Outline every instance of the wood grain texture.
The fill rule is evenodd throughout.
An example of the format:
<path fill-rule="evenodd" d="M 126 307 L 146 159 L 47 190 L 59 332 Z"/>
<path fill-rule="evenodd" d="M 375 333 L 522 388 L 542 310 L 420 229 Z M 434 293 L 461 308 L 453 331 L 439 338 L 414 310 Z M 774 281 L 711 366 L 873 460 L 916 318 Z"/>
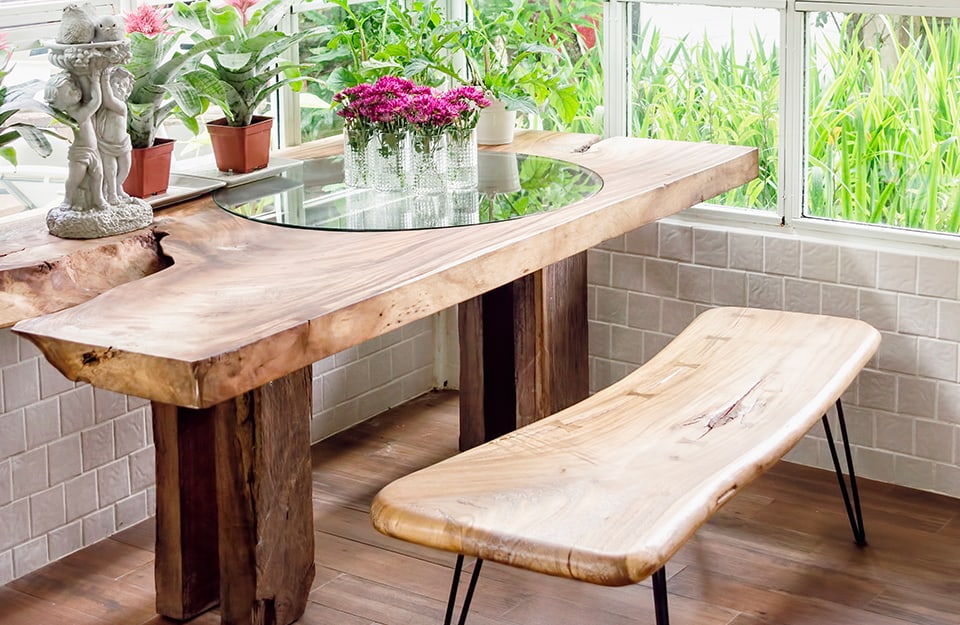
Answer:
<path fill-rule="evenodd" d="M 366 233 L 301 231 L 248 221 L 216 208 L 208 197 L 159 212 L 153 228 L 173 265 L 162 271 L 115 287 L 69 310 L 19 322 L 14 329 L 33 340 L 52 363 L 70 379 L 88 381 L 98 387 L 187 407 L 201 408 L 223 402 L 320 359 L 529 274 L 752 179 L 758 174 L 756 150 L 741 147 L 617 138 L 600 141 L 585 135 L 523 132 L 508 149 L 563 159 L 592 169 L 603 177 L 604 187 L 596 196 L 558 211 L 482 226 L 412 232 Z M 339 138 L 296 150 L 295 155 L 321 155 L 339 151 Z"/>
<path fill-rule="evenodd" d="M 148 229 L 129 234 L 88 241 L 61 239 L 47 233 L 43 211 L 36 211 L 37 215 L 30 214 L 13 220 L 0 220 L 0 328 L 12 326 L 20 320 L 62 310 L 86 301 L 120 284 L 130 282 L 162 270 L 171 264 L 161 251 L 157 232 Z"/>
<path fill-rule="evenodd" d="M 720 308 L 705 312 L 659 354 L 633 374 L 567 410 L 392 483 L 377 495 L 370 510 L 374 525 L 380 532 L 408 541 L 546 573 L 606 585 L 623 585 L 643 580 L 663 565 L 718 508 L 782 457 L 839 398 L 879 346 L 880 334 L 863 321 L 756 309 Z"/>
<path fill-rule="evenodd" d="M 215 460 L 211 451 L 214 447 L 214 413 L 212 409 L 194 410 L 153 402 L 152 407 L 154 442 L 156 449 L 156 483 L 157 491 L 155 576 L 158 614 L 181 620 L 192 618 L 218 603 L 220 586 L 218 552 L 218 533 Z"/>
<path fill-rule="evenodd" d="M 310 436 L 309 429 L 312 401 L 311 368 L 306 367 L 233 400 L 217 406 L 215 420 L 217 500 L 219 516 L 220 607 L 224 625 L 287 625 L 303 615 L 315 571 L 311 499 Z"/>
<path fill-rule="evenodd" d="M 461 304 L 459 311 L 461 419 L 460 449 L 467 449 L 545 417 L 586 397 L 589 391 L 586 253 L 580 253 Z"/>

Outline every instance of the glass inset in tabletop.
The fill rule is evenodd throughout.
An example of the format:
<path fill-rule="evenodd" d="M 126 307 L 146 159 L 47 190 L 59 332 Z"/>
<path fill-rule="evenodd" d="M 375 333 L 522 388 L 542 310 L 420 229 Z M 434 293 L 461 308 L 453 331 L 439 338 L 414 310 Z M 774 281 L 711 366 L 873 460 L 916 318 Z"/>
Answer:
<path fill-rule="evenodd" d="M 310 159 L 280 175 L 235 187 L 220 189 L 213 193 L 213 199 L 221 208 L 248 219 L 296 228 L 350 231 L 384 231 L 452 227 L 506 220 L 563 208 L 597 193 L 602 187 L 602 178 L 590 170 L 566 161 L 526 154 L 481 151 L 478 156 L 478 188 L 428 195 L 416 195 L 409 193 L 384 193 L 349 187 L 343 183 L 342 156 Z"/>

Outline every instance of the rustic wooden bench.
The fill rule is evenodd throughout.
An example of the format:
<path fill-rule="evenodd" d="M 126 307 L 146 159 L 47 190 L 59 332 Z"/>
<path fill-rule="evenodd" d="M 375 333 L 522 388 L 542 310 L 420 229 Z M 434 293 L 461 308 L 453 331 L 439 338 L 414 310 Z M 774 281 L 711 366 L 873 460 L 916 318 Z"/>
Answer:
<path fill-rule="evenodd" d="M 657 625 L 668 623 L 665 563 L 715 511 L 787 453 L 819 418 L 823 422 L 856 543 L 866 545 L 855 478 L 840 397 L 875 352 L 881 339 L 877 330 L 860 321 L 826 316 L 742 308 L 720 308 L 706 311 L 649 362 L 619 382 L 558 413 L 388 484 L 376 497 L 370 511 L 375 528 L 386 535 L 459 554 L 445 622 L 451 622 L 464 555 L 478 557 L 461 610 L 460 624 L 464 623 L 483 559 L 540 572 L 610 586 L 633 584 L 652 575 Z M 850 484 L 849 493 L 827 417 L 831 405 L 836 405 Z"/>

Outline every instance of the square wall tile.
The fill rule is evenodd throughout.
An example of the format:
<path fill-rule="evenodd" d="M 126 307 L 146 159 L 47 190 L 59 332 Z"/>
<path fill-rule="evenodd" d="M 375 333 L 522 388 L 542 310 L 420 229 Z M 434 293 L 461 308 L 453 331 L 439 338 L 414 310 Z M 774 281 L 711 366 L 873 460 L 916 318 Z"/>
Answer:
<path fill-rule="evenodd" d="M 41 536 L 65 523 L 65 502 L 63 485 L 58 485 L 30 497 L 31 531 L 32 536 Z"/>
<path fill-rule="evenodd" d="M 839 248 L 838 281 L 843 284 L 860 287 L 873 288 L 877 287 L 877 272 L 878 262 L 877 253 L 873 251 L 844 247 Z"/>
<path fill-rule="evenodd" d="M 902 295 L 899 302 L 899 319 L 898 330 L 902 333 L 935 338 L 937 334 L 938 318 L 938 303 L 936 299 Z"/>
<path fill-rule="evenodd" d="M 870 290 L 859 290 L 859 318 L 881 331 L 896 331 L 898 327 L 899 307 L 899 297 L 895 294 Z"/>
<path fill-rule="evenodd" d="M 890 483 L 894 481 L 895 477 L 894 459 L 896 454 L 882 450 L 858 447 L 854 447 L 854 462 L 857 475 L 866 478 Z"/>
<path fill-rule="evenodd" d="M 64 484 L 67 516 L 67 521 L 70 522 L 96 510 L 98 501 L 96 476 L 95 472 L 88 472 Z"/>
<path fill-rule="evenodd" d="M 76 521 L 72 523 L 52 531 L 47 535 L 48 549 L 49 555 L 52 561 L 63 557 L 78 550 L 83 547 L 82 536 L 82 521 Z"/>
<path fill-rule="evenodd" d="M 837 282 L 839 274 L 839 249 L 837 245 L 807 242 L 802 242 L 800 251 L 801 257 L 800 277 L 810 280 L 815 280 L 827 282 Z"/>
<path fill-rule="evenodd" d="M 14 558 L 14 570 L 17 577 L 25 575 L 49 563 L 49 558 L 47 550 L 47 541 L 46 536 L 41 536 L 14 548 L 13 552 Z"/>
<path fill-rule="evenodd" d="M 8 504 L 12 499 L 12 485 L 11 464 L 10 460 L 0 462 L 0 506 Z"/>
<path fill-rule="evenodd" d="M 588 283 L 593 285 L 602 286 L 611 286 L 611 276 L 612 256 L 610 252 L 593 248 L 587 251 L 587 259 Z"/>
<path fill-rule="evenodd" d="M 0 372 L 4 401 L 4 408 L 7 412 L 36 403 L 40 400 L 39 364 L 37 359 L 32 359 L 4 367 Z"/>
<path fill-rule="evenodd" d="M 898 454 L 895 458 L 895 479 L 896 483 L 910 487 L 925 490 L 933 490 L 935 482 L 934 477 L 935 462 Z"/>
<path fill-rule="evenodd" d="M 764 268 L 765 273 L 795 277 L 800 276 L 800 244 L 798 240 L 778 237 L 766 237 L 764 241 L 764 253 L 765 257 Z"/>
<path fill-rule="evenodd" d="M 14 579 L 13 562 L 13 554 L 12 550 L 7 550 L 9 551 L 0 552 L 0 586 L 3 586 Z"/>
<path fill-rule="evenodd" d="M 627 325 L 634 328 L 648 330 L 659 331 L 661 327 L 661 298 L 649 295 L 636 293 L 630 293 L 628 297 L 627 318 Z"/>
<path fill-rule="evenodd" d="M 896 375 L 869 370 L 863 370 L 859 376 L 859 404 L 865 407 L 894 412 L 896 404 Z"/>
<path fill-rule="evenodd" d="M 600 358 L 609 359 L 611 356 L 610 352 L 611 348 L 611 325 L 604 323 L 599 323 L 590 321 L 588 325 L 589 354 L 591 358 L 595 357 Z"/>
<path fill-rule="evenodd" d="M 730 256 L 729 265 L 731 269 L 736 269 L 755 272 L 762 272 L 764 265 L 764 236 L 737 232 L 732 232 L 729 236 Z"/>
<path fill-rule="evenodd" d="M 910 255 L 880 252 L 878 264 L 878 287 L 882 290 L 910 293 L 917 293 L 917 257 Z"/>
<path fill-rule="evenodd" d="M 637 292 L 643 291 L 644 277 L 644 264 L 645 258 L 641 256 L 622 254 L 613 254 L 611 260 L 611 281 L 612 287 Z"/>
<path fill-rule="evenodd" d="M 726 268 L 729 253 L 728 236 L 725 230 L 697 227 L 694 232 L 694 262 L 699 265 L 704 265 L 713 267 Z"/>
<path fill-rule="evenodd" d="M 83 518 L 82 522 L 84 545 L 89 545 L 108 537 L 116 531 L 114 510 L 111 506 L 97 511 Z"/>
<path fill-rule="evenodd" d="M 879 413 L 877 417 L 877 448 L 904 454 L 913 454 L 915 449 L 914 442 L 914 419 L 891 413 Z"/>
<path fill-rule="evenodd" d="M 10 328 L 2 328 L 0 331 L 0 368 L 13 364 L 18 363 L 20 359 L 17 337 Z"/>
<path fill-rule="evenodd" d="M 940 382 L 938 386 L 937 413 L 937 420 L 945 422 L 960 425 L 960 384 Z"/>
<path fill-rule="evenodd" d="M 951 259 L 931 258 L 919 257 L 918 262 L 918 294 L 921 295 L 954 300 L 958 299 L 958 274 L 960 274 L 960 262 Z"/>
<path fill-rule="evenodd" d="M 649 294 L 664 297 L 677 297 L 679 280 L 679 266 L 677 262 L 646 258 L 643 263 L 644 273 L 643 291 Z"/>
<path fill-rule="evenodd" d="M 822 314 L 855 319 L 858 315 L 858 292 L 855 288 L 842 285 L 837 285 L 824 283 L 821 287 L 821 310 Z"/>
<path fill-rule="evenodd" d="M 130 485 L 129 466 L 126 458 L 121 458 L 98 469 L 96 473 L 99 502 L 99 507 L 104 508 L 130 495 Z"/>
<path fill-rule="evenodd" d="M 60 403 L 61 431 L 64 436 L 94 425 L 94 396 L 93 387 L 85 384 L 58 396 Z"/>
<path fill-rule="evenodd" d="M 111 421 L 81 432 L 81 449 L 83 465 L 83 470 L 88 471 L 116 459 L 114 435 L 114 425 Z"/>
<path fill-rule="evenodd" d="M 622 325 L 627 325 L 628 312 L 628 292 L 621 289 L 598 288 L 595 290 L 597 295 L 596 306 L 596 320 L 601 322 Z"/>
<path fill-rule="evenodd" d="M 3 434 L 0 438 L 0 460 L 2 460 L 23 452 L 26 448 L 26 444 L 24 411 L 21 409 L 5 414 L 0 414 L 0 430 Z"/>
<path fill-rule="evenodd" d="M 660 226 L 659 254 L 660 258 L 692 263 L 693 257 L 693 227 L 669 223 L 664 221 Z"/>
<path fill-rule="evenodd" d="M 745 306 L 747 301 L 747 274 L 741 271 L 714 269 L 713 274 L 713 291 L 712 302 L 718 306 Z"/>
<path fill-rule="evenodd" d="M 938 337 L 947 340 L 960 341 L 960 302 L 939 301 L 939 326 Z"/>
<path fill-rule="evenodd" d="M 49 483 L 53 485 L 61 483 L 80 474 L 83 469 L 82 464 L 81 439 L 79 433 L 53 441 L 48 448 Z"/>
<path fill-rule="evenodd" d="M 921 338 L 919 342 L 919 374 L 924 377 L 953 382 L 960 381 L 958 377 L 958 363 L 960 363 L 960 356 L 958 356 L 958 343 Z"/>
<path fill-rule="evenodd" d="M 678 281 L 679 299 L 708 304 L 712 302 L 713 289 L 712 280 L 713 271 L 709 268 L 696 265 L 683 264 L 679 265 Z"/>
<path fill-rule="evenodd" d="M 752 273 L 747 275 L 747 306 L 773 310 L 782 310 L 784 293 L 783 278 L 779 277 Z"/>
<path fill-rule="evenodd" d="M 38 360 L 39 366 L 41 397 L 48 398 L 75 388 L 75 383 L 68 379 L 48 362 L 44 357 Z"/>
<path fill-rule="evenodd" d="M 931 419 L 935 417 L 936 409 L 937 385 L 935 381 L 916 377 L 898 376 L 898 408 L 897 412 L 903 415 L 922 417 Z"/>
<path fill-rule="evenodd" d="M 0 553 L 22 543 L 30 538 L 29 499 L 21 499 L 5 506 L 0 506 L 0 528 L 5 528 L 5 532 L 0 532 Z"/>
<path fill-rule="evenodd" d="M 821 287 L 819 283 L 810 281 L 791 278 L 784 279 L 784 309 L 788 311 L 801 312 L 815 314 L 819 314 L 821 307 Z"/>
<path fill-rule="evenodd" d="M 952 464 L 937 464 L 935 468 L 935 491 L 954 497 L 960 498 L 960 466 Z"/>
<path fill-rule="evenodd" d="M 885 332 L 881 332 L 881 344 L 878 350 L 880 368 L 889 371 L 905 373 L 914 375 L 918 372 L 919 352 L 919 340 L 915 337 Z"/>
<path fill-rule="evenodd" d="M 640 330 L 629 328 L 613 327 L 611 333 L 611 359 L 623 362 L 640 364 L 643 360 L 643 343 L 644 333 Z"/>
<path fill-rule="evenodd" d="M 126 396 L 122 394 L 98 388 L 94 388 L 94 407 L 95 423 L 101 423 L 113 419 L 127 412 L 127 407 Z"/>
<path fill-rule="evenodd" d="M 654 257 L 659 255 L 659 244 L 660 238 L 659 231 L 661 226 L 660 222 L 654 222 L 630 232 L 625 235 L 622 242 L 623 247 L 621 249 L 627 253 Z"/>
<path fill-rule="evenodd" d="M 665 299 L 662 302 L 662 312 L 663 322 L 661 325 L 661 332 L 672 336 L 676 336 L 692 322 L 697 315 L 696 306 L 690 302 Z"/>
<path fill-rule="evenodd" d="M 916 428 L 916 456 L 940 462 L 953 462 L 953 443 L 952 436 L 954 427 L 947 424 L 923 420 L 917 420 L 915 424 Z"/>
<path fill-rule="evenodd" d="M 60 436 L 60 423 L 59 402 L 55 397 L 24 407 L 24 414 L 28 448 L 34 448 L 52 441 Z"/>
<path fill-rule="evenodd" d="M 35 494 L 47 488 L 48 484 L 47 447 L 42 447 L 16 456 L 11 459 L 11 466 L 13 485 L 13 498 L 17 499 Z"/>

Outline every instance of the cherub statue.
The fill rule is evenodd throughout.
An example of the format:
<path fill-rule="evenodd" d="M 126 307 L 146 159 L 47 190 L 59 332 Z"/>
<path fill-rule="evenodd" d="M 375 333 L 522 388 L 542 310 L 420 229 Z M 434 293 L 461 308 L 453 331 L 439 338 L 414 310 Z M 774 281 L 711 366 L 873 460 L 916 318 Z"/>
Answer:
<path fill-rule="evenodd" d="M 95 125 L 100 154 L 103 166 L 103 179 L 104 193 L 108 202 L 115 205 L 127 200 L 129 196 L 124 192 L 122 186 L 131 168 L 131 140 L 127 131 L 127 110 L 125 101 L 132 89 L 133 75 L 123 67 L 113 67 L 101 74 L 102 105 L 95 117 Z"/>
<path fill-rule="evenodd" d="M 107 207 L 103 192 L 103 170 L 94 123 L 94 116 L 101 106 L 102 98 L 100 81 L 102 70 L 92 68 L 90 77 L 73 75 L 68 72 L 62 72 L 52 77 L 47 83 L 44 96 L 48 104 L 69 114 L 77 123 L 72 144 L 68 149 L 68 175 L 65 185 L 65 204 L 75 209 L 99 208 L 103 209 Z M 84 101 L 85 92 L 89 98 Z"/>

